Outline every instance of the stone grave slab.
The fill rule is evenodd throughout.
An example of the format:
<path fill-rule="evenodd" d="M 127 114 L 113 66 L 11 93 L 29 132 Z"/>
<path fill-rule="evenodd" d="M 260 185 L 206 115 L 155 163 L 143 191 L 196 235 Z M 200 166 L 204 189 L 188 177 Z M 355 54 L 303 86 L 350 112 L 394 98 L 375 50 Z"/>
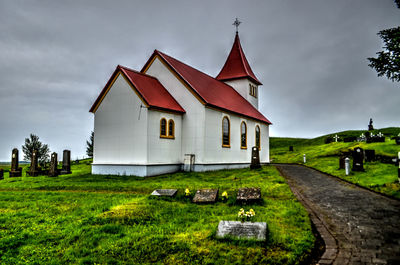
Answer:
<path fill-rule="evenodd" d="M 220 221 L 217 232 L 217 238 L 223 238 L 227 236 L 234 237 L 238 238 L 253 239 L 261 241 L 266 241 L 267 235 L 267 226 L 266 222 L 251 222 L 229 221 Z"/>
<path fill-rule="evenodd" d="M 177 191 L 177 189 L 157 189 L 155 190 L 150 194 L 154 196 L 165 197 L 174 197 L 176 195 Z"/>
<path fill-rule="evenodd" d="M 353 152 L 353 164 L 352 171 L 364 171 L 363 165 L 364 157 L 364 151 L 362 148 L 358 147 L 356 147 Z"/>
<path fill-rule="evenodd" d="M 196 203 L 214 203 L 217 201 L 218 195 L 218 189 L 199 189 L 201 190 L 197 190 L 193 199 L 193 202 Z"/>
<path fill-rule="evenodd" d="M 12 151 L 11 167 L 10 169 L 9 176 L 12 177 L 21 177 L 22 175 L 22 168 L 18 166 L 19 164 L 19 160 L 18 149 L 16 148 L 15 147 Z"/>
<path fill-rule="evenodd" d="M 258 187 L 252 187 L 248 188 L 239 188 L 238 191 L 236 201 L 238 203 L 248 203 L 259 202 L 261 199 L 261 189 Z"/>

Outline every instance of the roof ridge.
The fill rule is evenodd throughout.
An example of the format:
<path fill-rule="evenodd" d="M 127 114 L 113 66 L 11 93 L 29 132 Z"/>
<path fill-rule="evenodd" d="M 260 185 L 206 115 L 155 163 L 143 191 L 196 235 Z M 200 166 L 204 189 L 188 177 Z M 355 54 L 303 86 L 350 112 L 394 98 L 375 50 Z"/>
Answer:
<path fill-rule="evenodd" d="M 148 77 L 158 80 L 157 78 L 151 75 L 144 73 L 141 72 L 128 67 L 122 66 L 123 65 L 118 65 L 117 68 L 122 68 L 122 69 L 130 71 L 135 73 L 138 74 Z"/>

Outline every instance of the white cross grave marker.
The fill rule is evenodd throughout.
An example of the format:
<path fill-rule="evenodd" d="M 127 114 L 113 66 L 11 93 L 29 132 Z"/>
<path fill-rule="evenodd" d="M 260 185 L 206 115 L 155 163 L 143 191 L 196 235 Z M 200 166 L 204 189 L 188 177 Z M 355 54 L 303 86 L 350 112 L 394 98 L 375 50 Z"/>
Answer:
<path fill-rule="evenodd" d="M 339 137 L 338 137 L 337 133 L 333 138 L 335 139 L 335 142 L 338 142 Z"/>

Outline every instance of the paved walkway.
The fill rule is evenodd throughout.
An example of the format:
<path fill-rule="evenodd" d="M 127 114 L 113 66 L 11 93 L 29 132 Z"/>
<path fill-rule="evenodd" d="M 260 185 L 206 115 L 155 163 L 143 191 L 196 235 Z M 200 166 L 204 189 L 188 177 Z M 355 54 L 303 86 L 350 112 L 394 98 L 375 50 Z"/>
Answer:
<path fill-rule="evenodd" d="M 318 264 L 400 264 L 400 202 L 377 194 L 339 180 L 331 176 L 326 175 L 312 169 L 297 165 L 277 165 L 278 169 L 287 180 L 292 190 L 310 213 L 311 217 L 326 245 L 326 250 Z"/>

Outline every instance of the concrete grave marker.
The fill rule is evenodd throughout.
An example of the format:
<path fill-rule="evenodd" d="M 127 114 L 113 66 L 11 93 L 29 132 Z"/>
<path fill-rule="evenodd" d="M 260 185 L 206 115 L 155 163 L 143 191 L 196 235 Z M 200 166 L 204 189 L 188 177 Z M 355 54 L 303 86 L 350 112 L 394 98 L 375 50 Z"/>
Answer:
<path fill-rule="evenodd" d="M 365 160 L 366 162 L 370 162 L 375 161 L 375 150 L 366 149 L 365 152 Z"/>
<path fill-rule="evenodd" d="M 236 201 L 238 203 L 252 203 L 261 201 L 261 189 L 258 187 L 252 187 L 250 188 L 239 188 L 238 191 Z"/>
<path fill-rule="evenodd" d="M 48 175 L 52 177 L 54 177 L 58 176 L 59 173 L 57 168 L 58 164 L 57 153 L 53 152 L 51 156 L 50 167 L 49 172 L 48 170 Z"/>
<path fill-rule="evenodd" d="M 227 236 L 234 237 L 238 238 L 253 239 L 261 241 L 265 241 L 267 237 L 267 224 L 264 222 L 251 222 L 229 221 L 220 221 L 217 232 L 217 238 L 223 238 Z"/>
<path fill-rule="evenodd" d="M 11 170 L 10 168 L 9 176 L 12 177 L 21 177 L 22 175 L 22 168 L 20 167 L 18 167 L 19 160 L 18 155 L 18 149 L 16 148 L 15 147 L 12 151 Z"/>
<path fill-rule="evenodd" d="M 40 170 L 38 166 L 38 152 L 36 149 L 32 151 L 31 159 L 30 170 L 27 172 L 29 175 L 34 177 L 39 175 L 40 174 Z"/>
<path fill-rule="evenodd" d="M 364 151 L 362 148 L 358 147 L 354 149 L 353 154 L 353 164 L 352 171 L 364 171 L 363 165 L 364 155 Z"/>
<path fill-rule="evenodd" d="M 64 150 L 63 153 L 63 158 L 62 171 L 61 169 L 60 174 L 71 174 L 71 155 L 70 150 Z"/>
<path fill-rule="evenodd" d="M 202 190 L 197 190 L 193 199 L 193 202 L 196 203 L 214 203 L 217 201 L 218 195 L 218 189 L 200 189 Z"/>
<path fill-rule="evenodd" d="M 258 147 L 254 146 L 253 148 L 252 146 L 252 156 L 250 168 L 252 169 L 256 169 L 261 168 L 259 156 L 259 151 Z"/>
<path fill-rule="evenodd" d="M 176 195 L 177 191 L 177 189 L 158 189 L 156 190 L 155 190 L 150 194 L 154 196 L 165 197 L 174 197 Z"/>

